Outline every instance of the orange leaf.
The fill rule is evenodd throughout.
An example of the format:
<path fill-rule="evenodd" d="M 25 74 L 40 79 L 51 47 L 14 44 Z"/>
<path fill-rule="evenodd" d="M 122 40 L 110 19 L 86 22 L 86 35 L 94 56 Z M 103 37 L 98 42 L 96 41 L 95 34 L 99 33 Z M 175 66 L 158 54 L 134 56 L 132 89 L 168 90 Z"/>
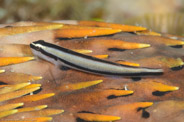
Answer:
<path fill-rule="evenodd" d="M 55 90 L 59 92 L 63 92 L 77 90 L 88 87 L 98 84 L 104 81 L 102 80 L 95 80 L 97 81 L 93 81 L 81 82 L 73 84 L 68 84 L 57 87 L 57 90 Z"/>
<path fill-rule="evenodd" d="M 111 48 L 126 49 L 132 49 L 143 48 L 150 47 L 150 44 L 137 43 L 133 42 L 129 42 L 121 40 L 111 39 L 94 39 L 96 40 L 91 40 L 91 43 L 96 45 L 98 48 L 102 47 Z"/>
<path fill-rule="evenodd" d="M 21 63 L 29 61 L 34 59 L 34 57 L 0 57 L 0 66 L 4 66 L 8 65 Z"/>
<path fill-rule="evenodd" d="M 30 82 L 26 83 L 22 83 L 13 85 L 9 85 L 2 88 L 0 88 L 0 94 L 2 94 L 12 92 L 22 88 L 26 86 L 30 85 Z"/>
<path fill-rule="evenodd" d="M 175 58 L 161 58 L 160 60 L 170 68 L 172 68 L 184 65 L 184 63 L 181 58 L 173 59 Z"/>
<path fill-rule="evenodd" d="M 86 27 L 84 28 L 80 28 L 62 29 L 63 28 L 55 30 L 55 37 L 58 38 L 74 38 L 85 37 L 98 36 L 107 35 L 114 34 L 122 31 L 118 29 L 102 28 L 98 28 Z"/>
<path fill-rule="evenodd" d="M 122 117 L 107 115 L 96 114 L 88 113 L 79 113 L 75 114 L 76 117 L 86 121 L 103 121 L 101 122 L 106 121 L 114 121 L 122 119 L 120 118 Z"/>
<path fill-rule="evenodd" d="M 119 64 L 131 66 L 138 67 L 141 65 L 136 63 L 120 60 L 118 61 L 116 61 L 116 63 L 120 63 Z"/>
<path fill-rule="evenodd" d="M 37 32 L 35 31 L 49 30 L 61 28 L 63 25 L 61 24 L 53 24 L 51 23 L 47 25 L 35 26 L 22 26 L 12 27 L 4 28 L 0 28 L 0 36 L 5 36 L 19 34 L 24 33 Z"/>
<path fill-rule="evenodd" d="M 11 110 L 0 112 L 0 118 L 1 118 L 14 114 L 18 112 L 18 110 L 16 109 L 12 109 L 14 110 Z"/>
<path fill-rule="evenodd" d="M 76 52 L 85 54 L 88 53 L 92 53 L 94 51 L 90 50 L 80 49 L 71 49 Z"/>
<path fill-rule="evenodd" d="M 22 88 L 23 89 L 28 89 L 32 88 L 39 87 L 42 85 L 40 84 L 31 84 Z"/>
<path fill-rule="evenodd" d="M 21 119 L 17 120 L 19 119 L 15 120 L 6 120 L 0 121 L 1 122 L 45 122 L 53 120 L 52 119 L 52 117 L 38 117 L 36 118 L 27 118 Z"/>
<path fill-rule="evenodd" d="M 93 55 L 93 57 L 104 59 L 109 57 L 109 55 Z"/>
<path fill-rule="evenodd" d="M 5 104 L 0 106 L 0 112 L 3 111 L 5 111 L 13 109 L 24 105 L 24 103 L 16 103 L 14 104 Z"/>
<path fill-rule="evenodd" d="M 28 113 L 32 114 L 31 115 L 36 117 L 49 116 L 60 114 L 64 112 L 64 110 L 60 109 L 43 109 L 45 110 L 41 110 L 32 112 L 26 112 Z"/>
<path fill-rule="evenodd" d="M 34 88 L 22 90 L 17 91 L 3 94 L 0 95 L 0 102 L 12 99 L 19 97 L 24 95 L 35 91 L 41 88 L 39 87 L 35 87 L 37 88 Z"/>
<path fill-rule="evenodd" d="M 143 27 L 142 27 L 127 25 L 120 24 L 108 23 L 104 22 L 92 21 L 79 21 L 78 24 L 81 25 L 86 26 L 101 27 L 105 27 L 115 29 L 120 29 L 125 32 L 129 32 L 142 31 L 147 29 Z"/>
<path fill-rule="evenodd" d="M 137 114 L 137 109 L 140 108 L 145 108 L 149 107 L 153 105 L 153 102 L 137 102 L 128 104 L 120 105 L 116 105 L 108 108 L 107 113 L 113 113 L 117 111 L 118 110 L 117 114 L 118 112 L 123 113 L 121 112 L 125 113 L 132 112 L 130 113 L 135 113 L 136 112 Z"/>
<path fill-rule="evenodd" d="M 20 73 L 9 72 L 1 74 L 0 75 L 0 81 L 8 84 L 14 84 L 21 83 L 29 81 L 30 83 L 30 81 L 34 81 L 42 79 L 42 77 L 40 76 L 33 76 L 28 74 Z"/>
<path fill-rule="evenodd" d="M 147 30 L 144 31 L 134 32 L 138 35 L 146 35 L 157 36 L 161 36 L 161 34 L 159 33 Z"/>
<path fill-rule="evenodd" d="M 36 118 L 27 118 L 24 120 L 31 121 L 42 122 L 51 121 L 52 119 L 52 117 L 40 117 Z"/>
<path fill-rule="evenodd" d="M 179 90 L 179 87 L 166 85 L 161 83 L 155 82 L 153 82 L 151 87 L 155 90 L 158 91 L 163 92 L 172 91 Z"/>
<path fill-rule="evenodd" d="M 37 101 L 48 98 L 49 97 L 51 97 L 55 95 L 54 93 L 50 93 L 46 94 L 37 94 L 24 96 L 10 101 L 12 102 L 10 103 L 15 103 L 19 101 L 24 102 L 32 102 Z"/>
<path fill-rule="evenodd" d="M 18 113 L 23 112 L 35 111 L 43 109 L 49 107 L 46 105 L 39 105 L 41 106 L 28 107 L 17 109 L 18 111 Z"/>

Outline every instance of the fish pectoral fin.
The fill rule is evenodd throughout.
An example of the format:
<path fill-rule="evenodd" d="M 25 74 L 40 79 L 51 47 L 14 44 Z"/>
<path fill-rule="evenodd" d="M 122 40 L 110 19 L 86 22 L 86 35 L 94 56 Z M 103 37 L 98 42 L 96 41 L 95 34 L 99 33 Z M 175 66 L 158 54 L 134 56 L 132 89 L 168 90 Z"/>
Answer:
<path fill-rule="evenodd" d="M 64 71 L 65 71 L 72 69 L 66 66 L 61 66 L 60 69 Z"/>

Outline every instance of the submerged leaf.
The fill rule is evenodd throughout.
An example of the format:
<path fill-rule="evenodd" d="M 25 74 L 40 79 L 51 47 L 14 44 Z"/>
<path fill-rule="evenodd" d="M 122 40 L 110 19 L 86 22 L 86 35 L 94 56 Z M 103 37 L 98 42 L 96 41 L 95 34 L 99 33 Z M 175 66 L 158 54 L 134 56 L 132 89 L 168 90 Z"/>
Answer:
<path fill-rule="evenodd" d="M 37 87 L 41 87 L 41 84 L 31 84 L 22 88 L 23 89 L 28 89 Z"/>
<path fill-rule="evenodd" d="M 93 57 L 104 59 L 109 57 L 109 55 L 93 55 Z"/>
<path fill-rule="evenodd" d="M 9 101 L 12 103 L 15 103 L 19 101 L 26 102 L 32 102 L 37 101 L 51 97 L 55 95 L 55 93 L 50 93 L 46 94 L 40 94 L 30 95 L 24 96 L 20 98 L 13 100 Z"/>
<path fill-rule="evenodd" d="M 40 117 L 45 116 L 50 116 L 60 114 L 64 112 L 64 110 L 58 109 L 43 109 L 45 110 L 41 110 L 33 112 L 26 112 L 33 115 L 34 116 Z"/>
<path fill-rule="evenodd" d="M 98 84 L 104 81 L 102 80 L 95 80 L 97 81 L 93 81 L 81 82 L 73 84 L 68 84 L 60 86 L 56 88 L 58 90 L 55 92 L 63 92 L 77 90 L 88 87 Z"/>
<path fill-rule="evenodd" d="M 39 89 L 41 88 L 39 87 L 35 87 L 37 88 L 34 88 L 22 90 L 17 91 L 3 94 L 0 95 L 0 102 L 12 99 L 23 96 L 24 95 L 30 93 Z"/>
<path fill-rule="evenodd" d="M 0 36 L 6 36 L 18 34 L 27 33 L 39 31 L 44 30 L 48 30 L 60 28 L 64 25 L 60 24 L 53 24 L 51 23 L 47 25 L 37 26 L 22 26 L 12 27 L 4 28 L 0 28 Z"/>
<path fill-rule="evenodd" d="M 87 53 L 92 53 L 94 51 L 90 50 L 78 49 L 72 49 L 72 50 L 77 52 L 80 53 L 86 54 Z"/>
<path fill-rule="evenodd" d="M 184 63 L 181 58 L 173 59 L 175 58 L 161 58 L 160 60 L 164 63 L 170 68 L 172 68 L 184 65 Z"/>
<path fill-rule="evenodd" d="M 108 48 L 106 49 L 111 48 L 126 49 L 134 49 L 145 48 L 150 47 L 150 44 L 138 43 L 125 41 L 121 40 L 113 39 L 94 39 L 96 40 L 91 40 L 87 43 L 91 42 L 90 43 L 94 44 L 98 47 L 100 48 L 103 47 Z"/>
<path fill-rule="evenodd" d="M 11 110 L 0 112 L 0 118 L 1 118 L 14 114 L 18 112 L 18 110 L 16 109 L 12 109 L 14 110 Z"/>
<path fill-rule="evenodd" d="M 118 29 L 104 28 L 83 27 L 84 28 L 77 28 L 65 29 L 61 29 L 55 30 L 55 37 L 58 38 L 77 38 L 84 37 L 88 38 L 86 37 L 96 36 L 109 35 L 121 32 L 122 31 Z"/>
<path fill-rule="evenodd" d="M 15 64 L 26 62 L 34 59 L 34 57 L 0 57 L 0 66 L 3 66 Z"/>
<path fill-rule="evenodd" d="M 35 76 L 27 74 L 22 73 L 8 72 L 7 73 L 1 74 L 0 75 L 0 81 L 8 84 L 12 84 L 23 83 L 27 82 L 34 81 L 42 79 L 42 77 L 40 76 Z"/>
<path fill-rule="evenodd" d="M 87 26 L 102 27 L 106 27 L 116 29 L 120 29 L 125 32 L 129 32 L 142 31 L 147 29 L 143 27 L 142 27 L 127 25 L 120 24 L 108 23 L 104 22 L 92 21 L 79 21 L 79 23 L 78 21 L 79 25 Z"/>
<path fill-rule="evenodd" d="M 76 117 L 86 121 L 102 121 L 100 122 L 109 121 L 114 121 L 119 120 L 122 118 L 117 116 L 103 115 L 99 114 L 85 113 L 78 113 L 74 115 L 76 116 Z"/>
<path fill-rule="evenodd" d="M 140 64 L 126 61 L 119 60 L 121 61 L 116 61 L 116 63 L 120 63 L 119 64 L 131 66 L 138 67 L 140 66 Z"/>
<path fill-rule="evenodd" d="M 9 104 L 1 105 L 0 108 L 0 112 L 9 110 L 14 109 L 16 108 L 24 105 L 24 103 L 17 103 L 13 104 Z"/>
<path fill-rule="evenodd" d="M 18 109 L 18 113 L 23 112 L 33 111 L 37 111 L 48 107 L 47 105 L 39 105 L 41 106 L 28 107 L 26 107 Z"/>
<path fill-rule="evenodd" d="M 14 85 L 9 85 L 2 88 L 0 88 L 0 94 L 2 94 L 15 91 L 20 89 L 26 86 L 30 85 L 29 81 L 28 83 L 22 83 Z"/>

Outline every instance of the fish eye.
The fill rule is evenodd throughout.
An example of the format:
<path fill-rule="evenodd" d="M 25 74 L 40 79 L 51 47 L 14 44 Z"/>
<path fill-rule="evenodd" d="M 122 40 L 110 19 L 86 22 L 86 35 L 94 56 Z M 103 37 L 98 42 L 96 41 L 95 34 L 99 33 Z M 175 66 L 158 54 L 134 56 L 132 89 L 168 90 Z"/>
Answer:
<path fill-rule="evenodd" d="M 30 46 L 31 48 L 35 50 L 40 51 L 42 47 L 40 44 L 31 43 Z"/>
<path fill-rule="evenodd" d="M 35 46 L 35 48 L 34 49 L 38 51 L 41 49 L 39 46 Z"/>

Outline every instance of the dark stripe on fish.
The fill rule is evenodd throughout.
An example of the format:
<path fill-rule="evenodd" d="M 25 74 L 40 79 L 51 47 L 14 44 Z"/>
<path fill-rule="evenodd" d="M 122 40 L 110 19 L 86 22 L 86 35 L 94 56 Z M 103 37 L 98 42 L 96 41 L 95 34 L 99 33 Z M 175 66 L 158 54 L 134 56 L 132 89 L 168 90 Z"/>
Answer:
<path fill-rule="evenodd" d="M 68 49 L 42 41 L 37 41 L 32 43 L 31 42 L 30 46 L 32 49 L 36 51 L 36 52 L 33 51 L 34 54 L 47 60 L 53 63 L 49 58 L 50 58 L 54 59 L 55 63 L 55 65 L 59 61 L 60 61 L 62 65 L 64 63 L 65 65 L 75 69 L 96 74 L 105 75 L 124 76 L 137 76 L 154 75 L 158 75 L 163 73 L 162 69 L 154 69 L 144 68 L 140 68 L 129 66 L 123 65 L 116 63 L 104 60 L 78 53 Z M 71 58 L 73 55 L 73 58 L 77 58 L 79 59 L 75 60 L 79 62 L 74 62 Z M 95 64 L 98 68 L 94 69 L 93 65 Z M 65 58 L 58 55 L 60 54 L 65 56 Z M 83 62 L 84 62 L 86 66 L 87 67 L 83 66 Z M 40 52 L 43 55 L 39 55 Z M 67 60 L 69 57 L 70 61 Z M 56 52 L 57 52 L 57 54 L 53 53 Z M 48 58 L 44 57 L 47 56 Z M 51 51 L 53 52 L 48 52 Z M 82 63 L 81 60 L 83 61 Z M 109 70 L 104 70 L 107 69 Z"/>

